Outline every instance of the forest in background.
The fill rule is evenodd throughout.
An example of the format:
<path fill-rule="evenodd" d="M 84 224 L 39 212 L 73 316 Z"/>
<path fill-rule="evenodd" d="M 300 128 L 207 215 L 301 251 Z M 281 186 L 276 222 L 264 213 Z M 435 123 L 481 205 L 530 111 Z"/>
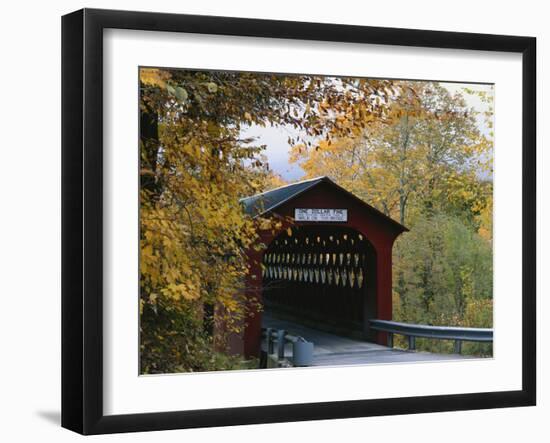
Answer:
<path fill-rule="evenodd" d="M 141 68 L 140 75 L 140 373 L 162 373 L 242 368 L 255 364 L 224 352 L 225 338 L 218 331 L 240 333 L 252 307 L 245 301 L 243 281 L 248 271 L 245 258 L 246 248 L 263 246 L 257 243 L 256 227 L 270 228 L 270 219 L 252 220 L 243 213 L 239 199 L 284 183 L 271 169 L 257 140 L 243 137 L 243 129 L 253 125 L 291 127 L 295 136 L 289 138 L 290 160 L 299 164 L 308 177 L 325 175 L 411 229 L 394 246 L 394 319 L 414 323 L 492 327 L 492 93 L 472 89 L 453 94 L 438 83 L 379 80 L 299 75 L 283 75 Z M 450 352 L 451 344 L 418 340 L 419 349 Z M 486 104 L 483 115 L 466 105 L 465 94 L 475 95 Z M 465 344 L 463 352 L 486 355 L 491 352 L 487 345 Z M 481 120 L 486 131 L 479 130 Z"/>
<path fill-rule="evenodd" d="M 357 136 L 321 141 L 313 150 L 301 145 L 292 147 L 291 161 L 298 162 L 309 178 L 327 174 L 341 185 L 411 230 L 398 238 L 394 247 L 393 320 L 412 323 L 449 326 L 492 327 L 492 234 L 493 96 L 490 88 L 482 92 L 466 88 L 453 94 L 437 82 L 398 82 L 415 93 L 413 100 L 405 93 L 391 101 L 391 110 L 399 116 L 391 121 L 373 121 Z M 452 343 L 421 339 L 417 348 L 435 352 L 452 352 Z M 491 345 L 466 343 L 464 353 L 487 355 L 491 353 Z M 475 94 L 486 105 L 483 114 L 467 106 L 465 94 Z M 407 347 L 402 336 L 396 343 Z"/>

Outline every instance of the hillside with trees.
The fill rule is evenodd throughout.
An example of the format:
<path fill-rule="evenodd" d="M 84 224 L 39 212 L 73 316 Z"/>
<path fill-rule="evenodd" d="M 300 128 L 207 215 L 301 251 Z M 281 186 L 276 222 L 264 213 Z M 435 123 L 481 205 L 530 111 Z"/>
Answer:
<path fill-rule="evenodd" d="M 359 135 L 331 141 L 322 140 L 312 150 L 301 144 L 293 147 L 291 159 L 305 169 L 307 178 L 326 174 L 352 192 L 408 227 L 411 231 L 399 237 L 394 248 L 394 320 L 421 324 L 478 327 L 492 327 L 492 94 L 465 89 L 453 94 L 440 84 L 431 82 L 399 82 L 401 93 L 391 104 L 392 121 L 378 121 L 368 125 Z M 419 349 L 451 353 L 452 344 L 419 340 Z M 485 112 L 480 112 L 468 107 L 465 98 L 466 94 L 476 94 L 485 105 Z M 489 345 L 467 344 L 463 351 L 467 353 L 486 354 L 492 352 Z"/>

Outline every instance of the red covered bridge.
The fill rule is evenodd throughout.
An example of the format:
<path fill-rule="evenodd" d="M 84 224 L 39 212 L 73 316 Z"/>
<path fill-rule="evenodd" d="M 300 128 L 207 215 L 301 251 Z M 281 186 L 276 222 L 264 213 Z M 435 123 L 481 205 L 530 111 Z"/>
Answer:
<path fill-rule="evenodd" d="M 241 200 L 246 212 L 253 217 L 274 217 L 281 221 L 281 228 L 274 232 L 270 230 L 260 231 L 260 241 L 268 247 L 260 251 L 248 251 L 250 270 L 246 286 L 248 298 L 253 306 L 258 300 L 270 315 L 292 320 L 314 328 L 385 344 L 383 333 L 369 329 L 369 319 L 392 320 L 392 249 L 395 239 L 408 229 L 325 177 L 321 177 L 285 186 Z M 231 345 L 232 352 L 252 356 L 259 355 L 261 341 L 262 313 L 257 312 L 248 319 L 244 335 L 233 339 Z"/>

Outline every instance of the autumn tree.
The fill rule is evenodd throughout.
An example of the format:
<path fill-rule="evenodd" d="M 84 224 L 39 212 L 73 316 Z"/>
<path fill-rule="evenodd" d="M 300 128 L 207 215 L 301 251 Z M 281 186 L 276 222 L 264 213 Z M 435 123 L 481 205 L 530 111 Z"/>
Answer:
<path fill-rule="evenodd" d="M 248 125 L 287 125 L 298 129 L 305 139 L 289 141 L 293 143 L 313 138 L 327 139 L 357 133 L 364 129 L 366 121 L 386 118 L 387 104 L 395 90 L 389 81 L 299 75 L 293 76 L 265 74 L 142 68 L 140 74 L 140 241 L 141 371 L 145 373 L 209 370 L 238 367 L 241 362 L 222 353 L 225 341 L 219 331 L 241 332 L 248 315 L 256 309 L 245 296 L 244 279 L 248 272 L 245 253 L 248 248 L 257 247 L 257 222 L 244 215 L 238 198 L 259 192 L 278 179 L 270 175 L 261 157 L 263 147 L 241 137 L 241 129 Z"/>
<path fill-rule="evenodd" d="M 492 93 L 467 90 L 452 93 L 441 84 L 434 82 L 395 82 L 399 87 L 384 118 L 371 121 L 358 132 L 329 140 L 322 140 L 312 148 L 300 143 L 293 147 L 291 159 L 304 169 L 308 178 L 327 174 L 347 189 L 411 229 L 398 240 L 394 249 L 394 289 L 396 293 L 394 318 L 403 321 L 449 325 L 487 326 L 487 314 L 482 324 L 468 324 L 467 319 L 474 320 L 472 305 L 492 314 L 491 246 L 492 192 Z M 484 112 L 467 106 L 466 94 L 477 94 L 486 105 Z M 484 123 L 486 131 L 479 129 Z"/>
<path fill-rule="evenodd" d="M 416 211 L 430 209 L 435 204 L 448 206 L 466 204 L 477 214 L 484 206 L 483 198 L 486 194 L 479 189 L 477 175 L 482 159 L 485 166 L 492 149 L 491 141 L 478 130 L 475 112 L 468 108 L 462 94 L 452 95 L 440 84 L 428 82 L 398 82 L 401 92 L 393 101 L 385 119 L 379 119 L 366 125 L 360 134 L 331 141 L 322 140 L 313 150 L 301 144 L 294 145 L 291 160 L 300 164 L 309 178 L 326 174 L 387 214 L 405 224 L 409 222 L 408 211 L 411 206 Z"/>

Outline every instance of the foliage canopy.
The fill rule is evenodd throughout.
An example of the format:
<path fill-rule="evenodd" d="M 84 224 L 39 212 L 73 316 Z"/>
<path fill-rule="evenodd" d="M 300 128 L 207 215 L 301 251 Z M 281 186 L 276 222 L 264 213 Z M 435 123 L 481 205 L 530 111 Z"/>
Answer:
<path fill-rule="evenodd" d="M 269 220 L 252 220 L 243 214 L 239 198 L 259 192 L 277 180 L 259 155 L 265 147 L 254 145 L 253 140 L 241 137 L 241 128 L 252 125 L 285 125 L 298 129 L 304 137 L 288 142 L 293 143 L 320 136 L 326 140 L 361 132 L 370 121 L 389 119 L 388 103 L 398 90 L 389 81 L 300 75 L 292 76 L 248 73 L 214 72 L 141 68 L 140 73 L 140 165 L 140 175 L 141 369 L 144 373 L 217 369 L 214 362 L 189 358 L 189 349 L 202 348 L 205 356 L 224 350 L 225 337 L 213 331 L 241 332 L 249 314 L 257 309 L 245 296 L 246 288 L 242 285 L 248 272 L 244 254 L 247 248 L 257 247 L 256 223 L 270 224 Z"/>

